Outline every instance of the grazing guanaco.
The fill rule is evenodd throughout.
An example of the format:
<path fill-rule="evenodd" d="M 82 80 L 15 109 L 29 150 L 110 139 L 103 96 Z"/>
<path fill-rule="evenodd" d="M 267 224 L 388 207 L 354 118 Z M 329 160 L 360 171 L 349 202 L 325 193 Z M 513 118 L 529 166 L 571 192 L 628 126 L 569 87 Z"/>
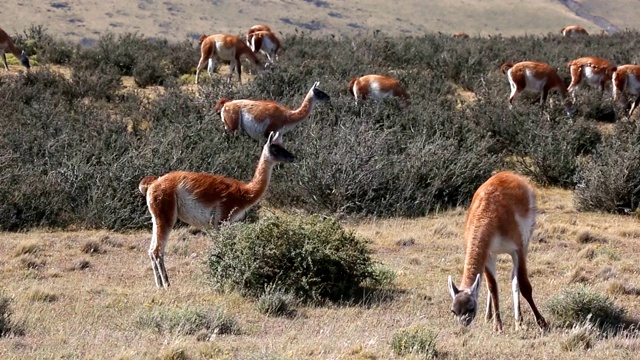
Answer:
<path fill-rule="evenodd" d="M 281 44 L 279 40 L 273 32 L 269 31 L 257 31 L 252 34 L 250 45 L 253 52 L 257 53 L 260 51 L 266 55 L 270 63 L 272 63 L 277 60 L 278 52 L 281 48 Z"/>
<path fill-rule="evenodd" d="M 613 88 L 613 96 L 614 102 L 619 100 L 621 102 L 626 106 L 628 106 L 628 100 L 627 93 L 628 93 L 636 97 L 631 106 L 628 114 L 629 118 L 640 103 L 640 65 L 623 65 L 617 67 L 614 71 L 612 78 Z"/>
<path fill-rule="evenodd" d="M 513 106 L 513 101 L 518 94 L 526 90 L 540 93 L 540 105 L 543 110 L 547 98 L 550 91 L 557 91 L 563 100 L 566 113 L 571 117 L 574 113 L 573 105 L 568 96 L 567 87 L 564 81 L 550 65 L 540 62 L 527 61 L 514 64 L 510 63 L 504 63 L 501 67 L 502 72 L 507 75 L 511 88 L 511 93 L 509 99 L 510 106 Z"/>
<path fill-rule="evenodd" d="M 505 253 L 511 256 L 513 263 L 511 278 L 516 331 L 521 324 L 522 318 L 519 297 L 519 291 L 528 303 L 540 328 L 547 329 L 547 323 L 534 303 L 531 284 L 528 277 L 526 263 L 529 241 L 535 224 L 536 214 L 535 194 L 533 188 L 525 178 L 511 172 L 505 171 L 494 175 L 478 188 L 474 195 L 466 216 L 464 232 L 465 244 L 465 258 L 462 279 L 459 288 L 454 285 L 450 274 L 448 278 L 448 287 L 452 300 L 451 310 L 458 321 L 464 326 L 470 325 L 477 313 L 479 292 L 481 280 L 480 274 L 484 273 L 488 290 L 486 313 L 486 321 L 493 319 L 493 330 L 500 332 L 503 328 L 499 307 L 499 296 L 496 275 L 496 265 L 497 255 Z"/>
<path fill-rule="evenodd" d="M 354 97 L 357 105 L 358 100 L 360 99 L 364 100 L 368 98 L 371 98 L 377 101 L 381 101 L 385 98 L 393 96 L 399 98 L 404 108 L 409 107 L 409 96 L 403 86 L 401 86 L 398 80 L 392 77 L 384 75 L 371 74 L 351 79 L 348 85 L 348 90 Z"/>
<path fill-rule="evenodd" d="M 252 138 L 258 140 L 262 139 L 268 135 L 271 131 L 277 131 L 283 134 L 289 131 L 295 126 L 308 117 L 317 102 L 324 102 L 330 100 L 330 96 L 318 88 L 320 82 L 316 82 L 307 93 L 299 108 L 294 110 L 271 100 L 253 100 L 241 99 L 232 101 L 225 98 L 220 99 L 215 106 L 215 111 L 220 114 L 221 118 L 226 130 L 230 132 L 242 131 Z"/>
<path fill-rule="evenodd" d="M 269 185 L 273 167 L 277 163 L 286 163 L 294 161 L 294 156 L 282 146 L 280 134 L 271 132 L 264 146 L 254 175 L 251 181 L 246 183 L 235 179 L 212 174 L 181 171 L 170 172 L 160 177 L 146 176 L 139 182 L 139 190 L 146 198 L 148 209 L 151 215 L 153 225 L 151 242 L 148 254 L 151 260 L 156 286 L 166 288 L 170 285 L 164 261 L 165 249 L 172 229 L 178 219 L 197 228 L 218 228 L 223 221 L 234 222 L 244 219 L 245 213 L 263 197 Z"/>
<path fill-rule="evenodd" d="M 595 57 L 583 57 L 570 61 L 568 64 L 572 80 L 568 88 L 568 92 L 574 96 L 577 89 L 581 84 L 585 83 L 592 87 L 599 87 L 601 92 L 604 92 L 606 86 L 611 83 L 613 73 L 616 68 L 607 60 Z"/>
<path fill-rule="evenodd" d="M 5 70 L 9 70 L 5 53 L 8 49 L 20 62 L 26 69 L 30 69 L 30 62 L 25 52 L 20 50 L 14 43 L 10 36 L 0 27 L 0 56 L 3 62 Z"/>
<path fill-rule="evenodd" d="M 572 26 L 568 26 L 562 29 L 561 30 L 561 34 L 565 37 L 587 36 L 589 35 L 587 31 L 582 27 L 580 26 L 574 25 Z"/>
<path fill-rule="evenodd" d="M 246 40 L 247 44 L 251 44 L 253 33 L 257 32 L 264 31 L 272 32 L 271 28 L 268 25 L 264 24 L 259 24 L 252 26 L 248 31 L 246 35 Z"/>
<path fill-rule="evenodd" d="M 469 35 L 467 33 L 461 32 L 457 32 L 452 35 L 454 39 L 455 38 L 469 38 Z"/>
<path fill-rule="evenodd" d="M 234 70 L 237 70 L 238 80 L 241 84 L 241 66 L 240 57 L 245 56 L 259 69 L 261 65 L 260 61 L 246 43 L 236 36 L 227 34 L 217 34 L 213 35 L 201 35 L 199 42 L 201 46 L 201 56 L 197 68 L 195 82 L 197 84 L 200 71 L 208 61 L 208 71 L 210 78 L 215 70 L 216 58 L 231 62 L 230 69 L 227 81 L 230 82 Z"/>

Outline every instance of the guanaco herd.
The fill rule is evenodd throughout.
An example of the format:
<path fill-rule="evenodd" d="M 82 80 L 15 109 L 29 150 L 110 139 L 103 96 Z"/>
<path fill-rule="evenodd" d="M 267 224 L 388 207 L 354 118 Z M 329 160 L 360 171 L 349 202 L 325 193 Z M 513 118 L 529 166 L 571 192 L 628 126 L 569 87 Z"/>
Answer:
<path fill-rule="evenodd" d="M 272 100 L 220 99 L 214 107 L 228 132 L 241 132 L 258 141 L 266 139 L 253 178 L 247 183 L 232 178 L 201 172 L 173 171 L 161 176 L 146 176 L 139 182 L 139 191 L 145 196 L 153 225 L 151 242 L 148 254 L 151 260 L 156 287 L 168 288 L 170 284 L 164 261 L 165 249 L 172 229 L 178 219 L 197 228 L 218 227 L 224 222 L 235 222 L 243 219 L 247 211 L 259 201 L 267 190 L 275 164 L 293 162 L 296 157 L 282 146 L 283 135 L 309 116 L 316 104 L 330 100 L 329 95 L 319 89 L 319 82 L 314 82 L 298 109 L 291 109 Z M 448 287 L 452 300 L 451 312 L 463 326 L 468 326 L 476 316 L 482 273 L 487 283 L 488 292 L 485 316 L 487 321 L 493 320 L 493 329 L 499 333 L 503 328 L 499 307 L 498 285 L 496 279 L 496 262 L 498 254 L 510 254 L 513 264 L 511 279 L 516 329 L 521 325 L 522 319 L 519 298 L 519 292 L 528 303 L 540 328 L 544 330 L 549 326 L 534 303 L 526 265 L 528 247 L 536 219 L 536 204 L 534 188 L 526 178 L 504 170 L 492 176 L 476 190 L 468 210 L 464 224 L 465 257 L 462 278 L 458 288 L 448 276 Z M 640 100 L 640 65 L 613 66 L 609 61 L 593 57 L 585 57 L 570 61 L 568 65 L 572 81 L 568 88 L 555 70 L 548 64 L 530 61 L 503 64 L 500 69 L 508 78 L 511 88 L 510 105 L 519 93 L 526 90 L 540 93 L 540 105 L 544 107 L 549 91 L 557 91 L 563 100 L 568 116 L 574 113 L 572 98 L 580 85 L 585 84 L 603 90 L 612 83 L 614 102 L 619 97 L 627 103 L 626 91 L 636 96 L 629 112 L 630 117 Z M 267 25 L 256 25 L 247 32 L 245 41 L 233 35 L 219 34 L 200 37 L 201 54 L 196 73 L 196 85 L 201 68 L 208 63 L 208 74 L 212 77 L 216 59 L 231 61 L 229 82 L 236 70 L 241 83 L 241 56 L 246 57 L 259 68 L 260 62 L 256 54 L 262 51 L 271 63 L 276 61 L 281 45 L 274 33 Z M 356 102 L 369 98 L 378 101 L 388 97 L 396 97 L 406 109 L 409 105 L 409 95 L 397 79 L 383 75 L 372 74 L 351 79 L 347 87 Z M 0 52 L 5 68 L 8 69 L 4 53 L 7 49 L 18 58 L 25 68 L 30 68 L 28 57 L 16 47 L 7 33 L 0 29 Z M 572 26 L 561 29 L 564 36 L 588 36 L 583 28 Z M 455 33 L 454 38 L 468 38 L 465 33 Z"/>

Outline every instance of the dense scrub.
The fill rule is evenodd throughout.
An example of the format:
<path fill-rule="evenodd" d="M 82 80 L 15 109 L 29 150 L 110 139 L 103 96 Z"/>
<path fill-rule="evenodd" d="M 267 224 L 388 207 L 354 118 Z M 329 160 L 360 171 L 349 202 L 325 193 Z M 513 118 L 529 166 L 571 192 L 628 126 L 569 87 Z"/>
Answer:
<path fill-rule="evenodd" d="M 625 187 L 616 187 L 616 206 L 601 207 L 596 195 L 612 181 L 622 181 L 610 176 L 619 162 L 606 162 L 623 143 L 630 154 L 620 166 L 638 169 L 637 145 L 618 136 L 628 131 L 615 131 L 604 140 L 594 120 L 616 121 L 609 93 L 602 98 L 591 89 L 580 92 L 578 115 L 569 120 L 552 94 L 550 107 L 543 113 L 524 96 L 512 110 L 507 107 L 509 84 L 498 68 L 503 61 L 539 60 L 549 62 L 568 80 L 567 61 L 584 55 L 602 56 L 618 63 L 633 63 L 639 60 L 633 46 L 638 42 L 637 32 L 570 40 L 559 36 L 506 38 L 458 39 L 435 35 L 394 39 L 377 33 L 355 38 L 313 38 L 305 34 L 284 36 L 285 51 L 275 67 L 257 74 L 251 83 L 229 88 L 217 77 L 197 94 L 179 85 L 179 76 L 194 73 L 199 54 L 196 42 L 173 44 L 136 34 L 106 35 L 90 48 L 67 43 L 50 35 L 41 27 L 30 27 L 15 40 L 45 66 L 25 75 L 0 77 L 2 164 L 0 183 L 0 229 L 20 229 L 36 226 L 67 227 L 71 225 L 117 229 L 142 227 L 148 220 L 144 200 L 136 191 L 140 177 L 179 169 L 213 172 L 248 180 L 252 175 L 262 146 L 246 137 L 226 135 L 212 106 L 219 97 L 272 99 L 296 107 L 315 80 L 321 82 L 320 87 L 332 96 L 331 103 L 318 106 L 308 120 L 286 136 L 286 145 L 300 161 L 276 168 L 266 200 L 277 207 L 293 206 L 311 212 L 337 212 L 349 215 L 420 216 L 434 209 L 467 203 L 477 187 L 496 169 L 509 168 L 530 175 L 540 184 L 571 188 L 579 184 L 578 204 L 584 209 L 614 211 L 621 206 L 633 212 L 637 206 L 637 194 L 623 190 L 637 183 L 637 178 L 625 177 Z M 379 72 L 396 76 L 407 87 L 413 104 L 404 112 L 393 99 L 382 104 L 363 103 L 355 105 L 345 86 L 352 76 Z M 121 75 L 133 76 L 138 86 L 163 85 L 167 90 L 152 99 L 139 92 L 122 92 Z M 64 64 L 73 70 L 70 80 L 47 68 L 45 64 Z"/>

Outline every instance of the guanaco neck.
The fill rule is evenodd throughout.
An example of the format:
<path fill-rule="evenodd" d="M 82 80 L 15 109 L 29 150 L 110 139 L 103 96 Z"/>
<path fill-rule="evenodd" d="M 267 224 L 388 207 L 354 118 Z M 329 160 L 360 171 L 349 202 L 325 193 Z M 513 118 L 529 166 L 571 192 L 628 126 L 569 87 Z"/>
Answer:
<path fill-rule="evenodd" d="M 247 45 L 243 43 L 239 42 L 239 49 L 237 50 L 238 54 L 238 58 L 242 55 L 246 56 L 252 61 L 254 65 L 258 66 L 260 65 L 260 61 L 259 60 L 255 54 L 248 45 Z"/>
<path fill-rule="evenodd" d="M 313 91 L 309 91 L 299 108 L 290 112 L 287 120 L 288 124 L 294 124 L 299 122 L 307 118 L 313 109 L 315 102 Z"/>
<path fill-rule="evenodd" d="M 486 224 L 477 224 L 477 220 L 472 229 L 466 229 L 466 249 L 464 267 L 460 288 L 463 289 L 470 289 L 475 281 L 477 275 L 484 272 L 485 265 L 491 243 L 492 235 L 488 232 Z"/>
<path fill-rule="evenodd" d="M 15 45 L 11 39 L 7 36 L 4 43 L 0 43 L 0 48 L 6 47 L 16 58 L 20 58 L 22 54 L 22 53 Z"/>
<path fill-rule="evenodd" d="M 269 186 L 272 170 L 274 163 L 266 159 L 266 155 L 264 153 L 261 157 L 252 179 L 246 186 L 248 197 L 249 204 L 253 204 L 257 203 L 264 194 Z"/>

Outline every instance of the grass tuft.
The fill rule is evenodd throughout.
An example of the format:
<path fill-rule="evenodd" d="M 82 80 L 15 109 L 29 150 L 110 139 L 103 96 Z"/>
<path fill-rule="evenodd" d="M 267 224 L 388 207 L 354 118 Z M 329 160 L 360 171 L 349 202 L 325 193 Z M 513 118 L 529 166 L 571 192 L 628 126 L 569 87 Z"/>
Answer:
<path fill-rule="evenodd" d="M 158 306 L 146 311 L 139 316 L 137 323 L 139 327 L 150 329 L 160 333 L 169 333 L 179 335 L 193 335 L 204 332 L 210 336 L 217 335 L 233 335 L 240 334 L 240 327 L 236 320 L 220 310 L 209 312 L 198 309 L 181 309 L 171 308 L 167 306 Z"/>
<path fill-rule="evenodd" d="M 405 329 L 395 333 L 392 338 L 390 344 L 392 349 L 397 355 L 402 356 L 408 355 L 410 354 L 419 356 L 422 358 L 428 359 L 435 358 L 437 354 L 436 345 L 437 334 L 429 330 L 422 328 L 411 328 L 409 329 Z"/>

